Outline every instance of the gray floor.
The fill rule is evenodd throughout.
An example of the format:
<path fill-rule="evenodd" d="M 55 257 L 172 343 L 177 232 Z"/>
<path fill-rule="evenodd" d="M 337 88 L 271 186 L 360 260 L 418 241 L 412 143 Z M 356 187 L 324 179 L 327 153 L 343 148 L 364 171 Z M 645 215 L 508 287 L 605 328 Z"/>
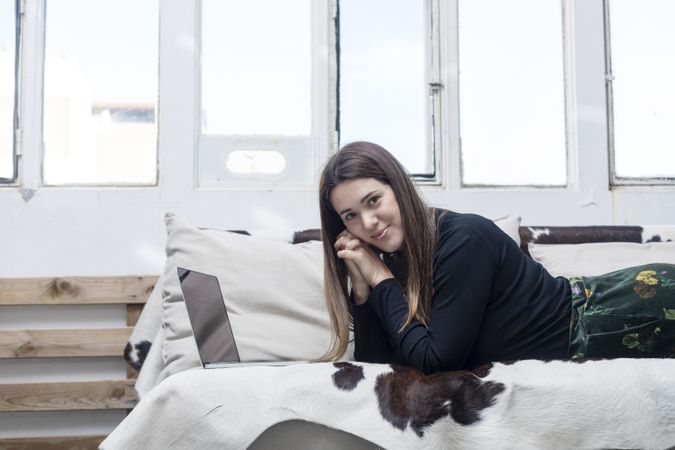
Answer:
<path fill-rule="evenodd" d="M 283 449 L 304 450 L 340 450 L 344 449 L 355 450 L 381 450 L 382 448 L 370 442 L 351 434 L 314 423 L 295 420 L 280 423 L 269 428 L 258 437 L 249 448 L 253 450 Z"/>

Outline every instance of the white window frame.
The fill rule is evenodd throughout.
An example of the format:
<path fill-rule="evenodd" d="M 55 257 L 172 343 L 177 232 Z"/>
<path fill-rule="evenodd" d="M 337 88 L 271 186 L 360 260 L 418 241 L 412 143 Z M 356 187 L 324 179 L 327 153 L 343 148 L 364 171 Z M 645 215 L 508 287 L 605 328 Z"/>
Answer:
<path fill-rule="evenodd" d="M 441 0 L 423 0 L 425 8 L 425 36 L 424 40 L 425 62 L 425 82 L 428 88 L 428 93 L 425 97 L 425 138 L 424 149 L 428 163 L 428 170 L 422 173 L 413 173 L 409 174 L 419 186 L 441 186 L 443 177 L 442 169 L 442 120 L 443 108 L 441 92 L 444 87 L 441 75 L 441 29 L 443 25 L 443 19 L 440 12 L 440 6 Z M 339 135 L 339 146 L 346 144 Z M 338 124 L 341 112 L 338 112 Z M 338 96 L 341 91 L 338 87 Z M 338 67 L 340 62 L 338 57 Z"/>
<path fill-rule="evenodd" d="M 20 87 L 20 64 L 22 28 L 24 11 L 25 5 L 24 0 L 15 0 L 15 40 L 14 47 L 15 55 L 14 78 L 15 80 L 13 102 L 13 125 L 12 158 L 13 172 L 11 178 L 4 178 L 0 177 L 0 187 L 7 186 L 18 186 L 19 182 L 19 174 L 18 163 L 20 151 L 19 145 L 22 139 L 20 122 L 21 116 L 19 113 L 19 107 L 20 103 L 19 99 Z"/>
<path fill-rule="evenodd" d="M 427 71 L 429 94 L 426 98 L 427 109 L 429 113 L 427 117 L 427 150 L 430 163 L 430 172 L 421 174 L 417 173 L 411 174 L 418 185 L 425 186 L 441 186 L 443 176 L 442 169 L 442 135 L 443 111 L 444 107 L 441 92 L 444 86 L 441 76 L 441 30 L 443 26 L 443 20 L 440 10 L 440 0 L 428 0 L 426 4 L 428 9 L 427 18 Z"/>
<path fill-rule="evenodd" d="M 49 184 L 45 182 L 43 175 L 45 150 L 44 145 L 44 87 L 46 42 L 45 41 L 46 0 L 19 0 L 20 8 L 20 32 L 18 36 L 19 63 L 17 73 L 16 96 L 17 100 L 15 110 L 17 125 L 15 129 L 15 182 L 12 186 L 20 186 L 25 190 L 33 191 L 39 188 L 67 188 L 71 187 L 105 189 L 122 187 L 137 188 L 147 188 L 158 187 L 158 176 L 153 184 L 144 183 L 71 183 Z M 159 171 L 159 141 L 155 142 L 157 157 L 155 170 Z M 156 114 L 160 113 L 158 100 Z M 160 121 L 156 121 L 158 130 Z"/>
<path fill-rule="evenodd" d="M 558 190 L 578 187 L 578 174 L 576 170 L 576 110 L 574 106 L 575 96 L 574 59 L 574 36 L 571 0 L 560 0 L 562 22 L 561 26 L 562 38 L 562 47 L 559 51 L 562 55 L 563 74 L 564 116 L 564 138 L 565 158 L 567 167 L 564 185 L 556 184 L 539 184 L 535 185 L 525 184 L 511 184 L 507 185 L 484 183 L 465 183 L 463 177 L 463 162 L 461 133 L 460 129 L 461 117 L 461 106 L 459 100 L 459 74 L 460 68 L 458 49 L 454 48 L 446 57 L 452 59 L 452 69 L 456 74 L 456 79 L 453 80 L 456 100 L 453 101 L 452 114 L 456 121 L 452 134 L 458 137 L 453 143 L 456 147 L 457 156 L 459 160 L 456 164 L 457 170 L 453 172 L 452 177 L 457 179 L 462 189 L 514 190 L 529 189 L 541 189 Z M 452 0 L 452 7 L 446 12 L 452 15 L 451 39 L 456 43 L 454 47 L 458 47 L 459 37 L 458 12 L 459 0 Z"/>
<path fill-rule="evenodd" d="M 311 0 L 311 7 L 311 135 L 305 136 L 259 135 L 227 135 L 202 133 L 200 125 L 198 131 L 197 173 L 195 174 L 198 186 L 202 188 L 279 188 L 310 187 L 315 184 L 321 165 L 326 158 L 337 149 L 336 116 L 336 39 L 335 32 L 336 0 Z M 229 154 L 236 151 L 260 151 L 276 151 L 282 154 L 286 161 L 286 169 L 278 174 L 249 173 L 245 174 L 237 174 L 229 171 L 222 162 L 227 160 Z M 201 44 L 201 14 L 202 2 L 199 0 L 199 9 L 196 40 Z M 201 52 L 199 50 L 197 66 L 201 69 Z M 201 124 L 201 105 L 196 114 Z M 201 90 L 197 95 L 197 103 L 201 102 Z"/>
<path fill-rule="evenodd" d="M 612 69 L 612 61 L 610 4 L 611 0 L 603 0 L 604 16 L 605 44 L 605 55 L 606 73 L 605 78 L 607 101 L 607 129 L 610 163 L 610 182 L 612 186 L 675 186 L 675 177 L 622 177 L 616 174 L 616 162 L 614 132 L 614 106 L 613 85 L 614 77 Z"/>
<path fill-rule="evenodd" d="M 607 97 L 605 89 L 605 50 L 604 11 L 602 2 L 583 2 L 572 0 L 560 0 L 564 11 L 565 52 L 568 179 L 567 186 L 546 188 L 535 186 L 495 186 L 477 187 L 463 186 L 461 180 L 461 142 L 459 131 L 458 49 L 457 0 L 440 1 L 440 14 L 444 25 L 441 30 L 441 57 L 443 120 L 442 128 L 443 182 L 439 187 L 426 186 L 423 190 L 428 201 L 432 204 L 459 211 L 479 212 L 491 217 L 499 217 L 510 213 L 521 215 L 527 224 L 605 224 L 668 223 L 673 214 L 654 210 L 649 205 L 675 205 L 672 186 L 612 186 L 610 182 L 609 151 L 607 127 Z"/>
<path fill-rule="evenodd" d="M 19 64 L 16 89 L 18 101 L 16 106 L 17 124 L 15 131 L 15 147 L 17 172 L 16 177 L 16 184 L 20 186 L 25 190 L 34 190 L 42 186 L 42 169 L 43 155 L 42 128 L 43 122 L 42 115 L 45 43 L 44 39 L 46 0 L 38 0 L 34 1 L 20 0 L 20 13 L 21 31 L 19 35 Z"/>

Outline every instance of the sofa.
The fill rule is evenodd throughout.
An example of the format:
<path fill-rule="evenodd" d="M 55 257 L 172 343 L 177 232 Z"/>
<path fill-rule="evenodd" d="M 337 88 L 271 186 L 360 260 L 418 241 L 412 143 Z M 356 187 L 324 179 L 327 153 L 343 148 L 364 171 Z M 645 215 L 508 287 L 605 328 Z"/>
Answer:
<path fill-rule="evenodd" d="M 217 275 L 242 361 L 315 360 L 326 350 L 331 335 L 322 292 L 322 249 L 319 231 L 246 230 L 230 231 L 203 229 L 169 212 L 165 218 L 167 233 L 166 264 L 123 351 L 128 364 L 139 372 L 135 387 L 141 402 L 103 443 L 101 448 L 269 448 L 273 441 L 276 448 L 432 448 L 521 447 L 594 448 L 667 448 L 675 445 L 675 365 L 675 360 L 625 359 L 577 363 L 566 361 L 519 361 L 508 364 L 497 363 L 471 371 L 449 372 L 428 376 L 404 367 L 353 362 L 351 348 L 342 362 L 282 367 L 250 367 L 202 370 L 176 274 L 177 266 Z M 632 265 L 660 262 L 675 263 L 675 226 L 521 226 L 519 216 L 495 219 L 496 224 L 554 276 L 596 275 Z"/>

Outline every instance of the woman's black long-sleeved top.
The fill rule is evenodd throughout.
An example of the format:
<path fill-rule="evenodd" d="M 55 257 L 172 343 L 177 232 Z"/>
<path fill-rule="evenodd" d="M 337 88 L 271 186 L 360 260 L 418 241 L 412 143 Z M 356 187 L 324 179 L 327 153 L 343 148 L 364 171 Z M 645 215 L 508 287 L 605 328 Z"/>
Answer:
<path fill-rule="evenodd" d="M 515 242 L 491 221 L 478 215 L 447 212 L 438 223 L 439 237 L 433 263 L 433 285 L 432 308 L 428 327 L 415 320 L 398 333 L 409 311 L 401 285 L 396 278 L 384 280 L 372 289 L 366 303 L 353 306 L 356 360 L 367 362 L 390 362 L 394 359 L 428 373 L 438 371 L 470 368 L 489 362 L 523 359 L 558 359 L 567 357 L 571 311 L 569 282 L 563 277 L 554 278 L 538 263 L 529 258 L 520 250 Z"/>

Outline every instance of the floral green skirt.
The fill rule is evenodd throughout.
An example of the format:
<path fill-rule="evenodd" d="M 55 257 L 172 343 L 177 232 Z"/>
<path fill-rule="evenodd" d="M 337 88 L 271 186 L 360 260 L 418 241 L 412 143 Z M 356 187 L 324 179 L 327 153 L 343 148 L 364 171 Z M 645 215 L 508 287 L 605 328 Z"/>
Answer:
<path fill-rule="evenodd" d="M 598 276 L 580 276 L 570 278 L 572 293 L 572 318 L 571 322 L 569 355 L 572 359 L 585 358 L 606 358 L 675 357 L 675 265 L 667 264 L 650 264 L 621 270 Z"/>

